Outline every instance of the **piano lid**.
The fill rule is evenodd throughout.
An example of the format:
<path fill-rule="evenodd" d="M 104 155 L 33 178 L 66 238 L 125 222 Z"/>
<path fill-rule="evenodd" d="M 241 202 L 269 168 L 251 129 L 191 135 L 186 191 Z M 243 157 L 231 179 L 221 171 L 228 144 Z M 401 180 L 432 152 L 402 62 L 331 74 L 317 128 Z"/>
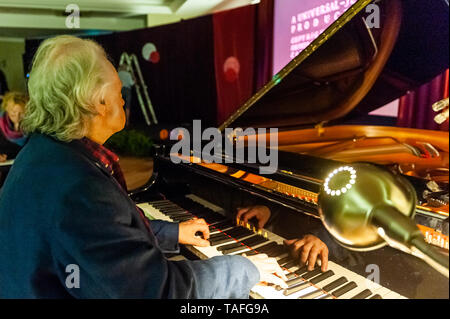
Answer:
<path fill-rule="evenodd" d="M 309 127 L 319 123 L 347 119 L 354 116 L 366 114 L 400 97 L 415 88 L 427 82 L 447 69 L 449 61 L 449 52 L 448 41 L 449 9 L 448 2 L 444 0 L 384 0 L 376 2 L 380 9 L 381 17 L 380 28 L 368 28 L 365 19 L 367 15 L 364 8 L 373 1 L 359 0 L 294 59 L 277 74 L 219 127 L 221 131 L 228 127 Z"/>

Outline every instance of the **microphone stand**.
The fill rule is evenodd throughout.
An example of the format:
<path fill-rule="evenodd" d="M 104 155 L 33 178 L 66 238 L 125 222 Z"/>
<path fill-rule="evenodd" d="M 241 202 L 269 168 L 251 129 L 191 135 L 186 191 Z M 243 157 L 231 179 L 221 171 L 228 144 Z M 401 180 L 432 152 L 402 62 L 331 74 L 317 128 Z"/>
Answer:
<path fill-rule="evenodd" d="M 437 249 L 426 242 L 421 232 L 412 220 L 393 207 L 385 205 L 381 205 L 374 208 L 371 213 L 371 222 L 377 229 L 378 234 L 387 242 L 389 246 L 393 247 L 420 258 L 440 273 L 449 278 L 449 257 L 439 252 Z"/>

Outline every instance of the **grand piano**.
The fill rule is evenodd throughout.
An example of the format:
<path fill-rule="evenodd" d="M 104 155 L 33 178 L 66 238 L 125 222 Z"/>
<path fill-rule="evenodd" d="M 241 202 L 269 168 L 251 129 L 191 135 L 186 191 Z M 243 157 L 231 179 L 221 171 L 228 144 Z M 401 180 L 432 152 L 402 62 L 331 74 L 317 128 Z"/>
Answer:
<path fill-rule="evenodd" d="M 147 184 L 129 193 L 149 217 L 178 222 L 194 217 L 205 218 L 211 229 L 211 247 L 183 247 L 184 258 L 206 258 L 222 254 L 265 253 L 276 258 L 289 277 L 289 289 L 260 285 L 252 289 L 251 296 L 255 298 L 307 299 L 316 298 L 340 299 L 415 298 L 448 298 L 448 279 L 418 258 L 387 246 L 369 252 L 355 252 L 342 247 L 333 240 L 321 223 L 318 208 L 318 194 L 327 175 L 337 167 L 355 162 L 368 162 L 381 166 L 407 179 L 414 187 L 417 197 L 414 219 L 427 241 L 448 258 L 448 201 L 449 133 L 444 132 L 357 123 L 361 116 L 398 98 L 448 69 L 448 5 L 447 1 L 403 0 L 376 1 L 381 13 L 380 29 L 367 26 L 365 7 L 372 1 L 359 0 L 219 127 L 223 147 L 227 142 L 234 145 L 236 152 L 231 157 L 222 150 L 215 162 L 201 159 L 201 150 L 192 147 L 188 155 L 173 152 L 172 146 L 179 141 L 161 140 L 155 143 L 154 170 Z M 318 269 L 309 272 L 292 260 L 282 244 L 283 238 L 296 238 L 308 233 L 314 233 L 328 244 L 330 251 L 330 270 L 323 274 Z M 274 174 L 260 174 L 260 163 L 250 161 L 245 151 L 252 142 L 273 138 L 275 134 L 277 138 L 278 163 Z M 244 225 L 232 217 L 237 207 L 250 204 L 268 205 L 273 216 L 264 230 L 257 230 L 252 223 Z M 277 133 L 238 135 L 231 128 L 278 128 Z M 244 158 L 237 159 L 237 148 L 244 145 Z M 181 163 L 173 163 L 177 156 Z"/>

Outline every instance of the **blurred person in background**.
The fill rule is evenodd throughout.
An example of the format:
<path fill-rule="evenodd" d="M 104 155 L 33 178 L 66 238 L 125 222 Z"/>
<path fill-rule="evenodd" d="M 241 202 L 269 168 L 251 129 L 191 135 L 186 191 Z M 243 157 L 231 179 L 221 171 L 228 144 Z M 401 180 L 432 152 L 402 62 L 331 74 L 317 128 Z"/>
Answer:
<path fill-rule="evenodd" d="M 26 94 L 18 92 L 9 92 L 4 95 L 0 108 L 0 163 L 3 163 L 10 159 L 14 159 L 22 147 L 25 143 L 27 137 L 22 133 L 20 126 L 28 99 Z M 0 166 L 0 188 L 3 184 L 6 177 L 11 165 L 4 166 Z"/>

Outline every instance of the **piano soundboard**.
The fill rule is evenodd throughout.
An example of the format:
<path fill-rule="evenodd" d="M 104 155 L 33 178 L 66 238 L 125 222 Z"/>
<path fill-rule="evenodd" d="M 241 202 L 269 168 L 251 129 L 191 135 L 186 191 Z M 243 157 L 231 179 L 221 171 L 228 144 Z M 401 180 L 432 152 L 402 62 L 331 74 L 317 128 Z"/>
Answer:
<path fill-rule="evenodd" d="M 250 225 L 238 225 L 239 221 L 232 221 L 227 217 L 222 209 L 193 194 L 189 194 L 180 199 L 155 201 L 138 204 L 148 218 L 176 222 L 182 222 L 196 217 L 205 219 L 209 226 L 211 247 L 201 247 L 186 245 L 187 249 L 201 259 L 205 259 L 223 255 L 235 255 L 264 253 L 275 258 L 284 271 L 288 279 L 287 283 L 288 289 L 272 285 L 258 284 L 251 289 L 250 297 L 256 299 L 392 299 L 405 299 L 407 298 L 343 267 L 329 260 L 327 272 L 323 272 L 317 267 L 311 271 L 307 271 L 306 266 L 301 267 L 296 261 L 292 259 L 283 243 L 283 238 L 265 229 L 257 230 Z"/>

